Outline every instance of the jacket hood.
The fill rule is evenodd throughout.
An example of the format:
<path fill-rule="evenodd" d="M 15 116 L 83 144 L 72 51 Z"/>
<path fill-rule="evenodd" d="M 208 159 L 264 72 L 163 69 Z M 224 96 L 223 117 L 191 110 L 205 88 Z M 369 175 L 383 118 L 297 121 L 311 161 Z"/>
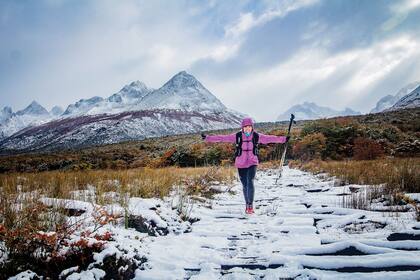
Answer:
<path fill-rule="evenodd" d="M 246 126 L 253 126 L 253 122 L 251 118 L 244 118 L 242 121 L 241 126 L 242 128 Z"/>

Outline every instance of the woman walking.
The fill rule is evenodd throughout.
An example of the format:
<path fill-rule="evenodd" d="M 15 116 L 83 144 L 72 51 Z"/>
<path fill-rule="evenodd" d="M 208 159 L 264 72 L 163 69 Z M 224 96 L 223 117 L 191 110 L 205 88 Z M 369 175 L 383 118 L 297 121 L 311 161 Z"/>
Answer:
<path fill-rule="evenodd" d="M 242 120 L 241 126 L 242 128 L 240 132 L 227 135 L 208 135 L 202 134 L 202 138 L 207 142 L 212 143 L 221 142 L 236 143 L 235 161 L 235 165 L 238 169 L 240 180 L 243 186 L 243 190 L 246 206 L 245 212 L 248 214 L 254 213 L 253 207 L 254 193 L 254 186 L 253 181 L 255 177 L 257 166 L 259 164 L 258 155 L 258 144 L 279 143 L 285 143 L 289 140 L 289 136 L 285 136 L 265 135 L 254 131 L 253 126 L 252 118 L 246 118 Z"/>

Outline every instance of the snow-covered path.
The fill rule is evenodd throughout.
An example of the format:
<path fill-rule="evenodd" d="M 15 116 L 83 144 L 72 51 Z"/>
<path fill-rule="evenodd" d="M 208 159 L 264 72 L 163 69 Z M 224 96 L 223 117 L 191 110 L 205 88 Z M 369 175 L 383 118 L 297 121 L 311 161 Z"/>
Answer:
<path fill-rule="evenodd" d="M 348 192 L 349 187 L 334 187 L 332 179 L 323 179 L 301 171 L 286 168 L 279 186 L 274 185 L 276 173 L 268 171 L 258 171 L 256 180 L 255 207 L 257 212 L 253 215 L 245 215 L 241 187 L 238 183 L 234 188 L 235 194 L 224 193 L 217 196 L 210 207 L 198 204 L 194 206 L 193 215 L 201 219 L 192 225 L 192 232 L 146 239 L 143 247 L 146 251 L 147 264 L 145 270 L 136 270 L 137 279 L 313 279 L 420 279 L 420 243 L 418 239 L 420 232 L 420 224 L 415 222 L 411 212 L 401 213 L 397 216 L 386 213 L 349 209 L 340 207 L 344 193 Z M 401 232 L 412 234 L 416 240 L 401 240 L 391 241 L 390 235 L 394 232 Z M 405 239 L 399 235 L 395 239 Z"/>

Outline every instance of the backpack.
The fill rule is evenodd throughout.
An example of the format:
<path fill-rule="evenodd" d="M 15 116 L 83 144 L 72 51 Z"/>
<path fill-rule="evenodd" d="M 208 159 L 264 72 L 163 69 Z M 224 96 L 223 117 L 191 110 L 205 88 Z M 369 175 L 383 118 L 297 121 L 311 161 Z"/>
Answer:
<path fill-rule="evenodd" d="M 235 157 L 237 157 L 241 155 L 242 153 L 242 145 L 243 141 L 242 136 L 242 131 L 240 131 L 236 133 Z M 248 142 L 252 141 L 253 145 L 253 154 L 257 156 L 258 156 L 259 152 L 258 147 L 259 149 L 259 145 L 258 143 L 259 139 L 259 135 L 258 133 L 254 131 L 253 134 L 252 140 L 246 140 L 244 141 Z"/>

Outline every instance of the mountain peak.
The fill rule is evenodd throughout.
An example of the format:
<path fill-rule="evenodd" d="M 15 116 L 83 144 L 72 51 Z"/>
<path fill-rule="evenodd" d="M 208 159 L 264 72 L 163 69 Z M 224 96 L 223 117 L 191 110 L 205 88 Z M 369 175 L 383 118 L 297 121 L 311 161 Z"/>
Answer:
<path fill-rule="evenodd" d="M 12 116 L 13 112 L 12 113 L 12 108 L 8 106 L 5 106 L 0 112 L 0 123 L 1 123 L 6 120 L 10 118 Z"/>
<path fill-rule="evenodd" d="M 181 88 L 185 87 L 204 88 L 204 87 L 194 76 L 190 74 L 185 71 L 181 71 L 171 78 L 163 87 Z"/>
<path fill-rule="evenodd" d="M 51 109 L 50 114 L 54 116 L 58 116 L 62 114 L 64 112 L 63 108 L 62 108 L 59 106 L 55 106 Z"/>
<path fill-rule="evenodd" d="M 408 94 L 404 96 L 399 100 L 390 108 L 385 111 L 399 110 L 397 109 L 413 108 L 420 107 L 420 85 L 413 90 L 413 91 Z"/>
<path fill-rule="evenodd" d="M 129 103 L 133 102 L 129 100 L 142 99 L 144 96 L 153 91 L 154 90 L 148 87 L 147 87 L 145 83 L 144 83 L 139 80 L 135 81 L 133 81 L 129 84 L 125 85 L 118 93 L 114 94 L 107 99 L 111 102 L 122 103 L 124 98 Z"/>
<path fill-rule="evenodd" d="M 75 103 L 69 105 L 63 115 L 68 115 L 72 114 L 76 115 L 78 114 L 82 114 L 86 112 L 90 109 L 96 106 L 105 99 L 102 99 L 104 98 L 98 96 L 94 96 L 94 97 L 87 99 L 81 99 Z"/>
<path fill-rule="evenodd" d="M 398 91 L 395 95 L 387 95 L 383 97 L 377 102 L 376 106 L 372 109 L 370 113 L 377 113 L 388 109 L 394 106 L 397 102 L 417 88 L 420 84 L 420 81 L 417 81 L 410 83 L 405 86 Z"/>
<path fill-rule="evenodd" d="M 135 81 L 134 81 L 129 84 L 124 86 L 122 90 L 123 91 L 129 91 L 131 89 L 135 89 L 139 90 L 148 89 L 148 87 L 144 83 L 139 80 Z"/>
<path fill-rule="evenodd" d="M 215 111 L 220 112 L 227 109 L 221 102 L 192 75 L 187 73 L 186 71 L 181 71 L 174 76 L 160 88 L 145 96 L 142 100 L 142 106 L 145 108 L 173 109 L 191 111 Z"/>
<path fill-rule="evenodd" d="M 323 106 L 320 106 L 313 102 L 303 102 L 305 103 L 295 105 L 285 112 L 278 117 L 278 120 L 287 120 L 291 113 L 295 114 L 296 118 L 301 120 L 310 119 L 316 119 L 332 117 L 338 116 L 359 115 L 360 113 L 353 110 L 347 107 L 343 111 L 335 110 L 331 108 Z"/>
<path fill-rule="evenodd" d="M 11 116 L 12 112 L 12 108 L 9 106 L 5 106 L 1 111 L 1 113 L 8 114 L 10 114 Z"/>
<path fill-rule="evenodd" d="M 47 110 L 37 102 L 36 101 L 32 101 L 25 109 L 21 110 L 16 113 L 18 115 L 47 115 L 49 114 Z"/>

